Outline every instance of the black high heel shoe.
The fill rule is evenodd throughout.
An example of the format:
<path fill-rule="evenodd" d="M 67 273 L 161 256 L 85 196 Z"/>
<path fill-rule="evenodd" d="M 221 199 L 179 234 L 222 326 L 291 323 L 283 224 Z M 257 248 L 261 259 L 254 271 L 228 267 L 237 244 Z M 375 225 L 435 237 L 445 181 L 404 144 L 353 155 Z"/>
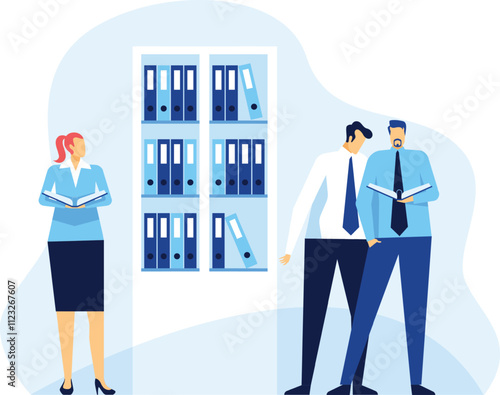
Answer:
<path fill-rule="evenodd" d="M 110 395 L 115 394 L 116 391 L 112 389 L 110 389 L 108 390 L 103 387 L 101 383 L 98 379 L 95 379 L 95 384 L 96 394 L 98 394 L 98 390 L 100 389 L 103 393 L 103 394 Z"/>
<path fill-rule="evenodd" d="M 68 389 L 63 388 L 64 382 L 63 380 L 63 383 L 60 388 L 61 395 L 62 394 L 72 394 L 74 389 L 73 387 L 72 380 L 71 381 L 71 387 Z"/>

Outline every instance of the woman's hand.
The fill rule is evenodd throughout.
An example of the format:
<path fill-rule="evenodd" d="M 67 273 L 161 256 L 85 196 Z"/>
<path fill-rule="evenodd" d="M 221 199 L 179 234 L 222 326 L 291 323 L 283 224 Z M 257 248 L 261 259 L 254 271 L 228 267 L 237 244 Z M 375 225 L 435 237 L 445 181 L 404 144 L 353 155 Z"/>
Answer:
<path fill-rule="evenodd" d="M 75 209 L 85 208 L 85 204 L 83 204 L 83 205 L 75 207 L 74 207 L 67 205 L 65 206 L 66 208 Z"/>

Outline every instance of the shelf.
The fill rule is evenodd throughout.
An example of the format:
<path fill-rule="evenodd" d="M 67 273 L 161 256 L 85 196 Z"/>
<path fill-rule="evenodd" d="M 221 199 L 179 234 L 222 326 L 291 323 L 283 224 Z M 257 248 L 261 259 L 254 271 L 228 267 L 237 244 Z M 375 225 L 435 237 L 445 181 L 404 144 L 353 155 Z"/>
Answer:
<path fill-rule="evenodd" d="M 255 269 L 249 268 L 220 268 L 222 269 L 214 268 L 210 268 L 210 271 L 213 272 L 266 272 L 269 270 L 266 268 L 253 268 Z"/>
<path fill-rule="evenodd" d="M 146 272 L 199 272 L 199 268 L 178 268 L 180 269 L 172 268 L 141 268 L 141 271 Z"/>
<path fill-rule="evenodd" d="M 156 195 L 146 194 L 142 194 L 141 197 L 144 198 L 199 198 L 199 194 L 170 194 Z"/>
<path fill-rule="evenodd" d="M 218 121 L 212 120 L 211 119 L 210 124 L 233 124 L 231 125 L 238 124 L 267 124 L 267 120 L 245 120 L 225 121 Z"/>
<path fill-rule="evenodd" d="M 159 120 L 152 121 L 148 121 L 142 120 L 141 123 L 144 124 L 199 124 L 199 121 L 158 121 Z"/>
<path fill-rule="evenodd" d="M 211 193 L 210 198 L 266 198 L 269 196 L 266 194 L 242 194 L 244 195 L 236 194 L 232 194 L 216 195 L 212 194 Z"/>

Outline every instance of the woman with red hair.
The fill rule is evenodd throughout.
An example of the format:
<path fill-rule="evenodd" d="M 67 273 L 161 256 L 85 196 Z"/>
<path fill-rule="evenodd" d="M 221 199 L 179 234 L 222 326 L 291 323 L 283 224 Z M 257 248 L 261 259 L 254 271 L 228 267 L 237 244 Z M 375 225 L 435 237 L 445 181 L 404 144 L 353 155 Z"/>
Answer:
<path fill-rule="evenodd" d="M 116 393 L 105 384 L 104 376 L 104 243 L 97 208 L 111 204 L 111 198 L 103 171 L 99 166 L 88 164 L 82 159 L 85 155 L 85 141 L 79 133 L 57 136 L 56 145 L 59 156 L 55 162 L 59 164 L 51 166 L 48 170 L 39 200 L 40 204 L 55 208 L 48 241 L 48 246 L 53 288 L 61 345 L 64 374 L 64 381 L 60 389 L 61 394 L 69 394 L 73 393 L 72 374 L 72 357 L 73 351 L 74 317 L 76 311 L 86 311 L 89 319 L 89 337 L 95 376 L 96 394 L 99 388 L 105 394 Z M 106 195 L 79 206 L 68 205 L 46 195 L 47 191 L 73 199 L 84 197 L 100 191 Z M 70 156 L 66 161 L 66 151 L 70 152 Z"/>

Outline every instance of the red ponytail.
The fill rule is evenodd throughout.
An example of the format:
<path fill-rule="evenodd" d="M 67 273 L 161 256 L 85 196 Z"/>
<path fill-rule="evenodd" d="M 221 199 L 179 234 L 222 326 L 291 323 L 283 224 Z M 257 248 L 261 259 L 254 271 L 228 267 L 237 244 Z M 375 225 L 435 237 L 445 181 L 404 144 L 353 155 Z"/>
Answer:
<path fill-rule="evenodd" d="M 72 154 L 73 154 L 73 150 L 68 146 L 73 145 L 74 145 L 74 139 L 76 138 L 83 139 L 83 137 L 78 133 L 69 133 L 67 136 L 61 135 L 57 137 L 56 142 L 56 146 L 58 153 L 59 156 L 57 160 L 55 160 L 56 163 L 60 163 L 64 161 L 66 157 L 65 149 Z"/>

